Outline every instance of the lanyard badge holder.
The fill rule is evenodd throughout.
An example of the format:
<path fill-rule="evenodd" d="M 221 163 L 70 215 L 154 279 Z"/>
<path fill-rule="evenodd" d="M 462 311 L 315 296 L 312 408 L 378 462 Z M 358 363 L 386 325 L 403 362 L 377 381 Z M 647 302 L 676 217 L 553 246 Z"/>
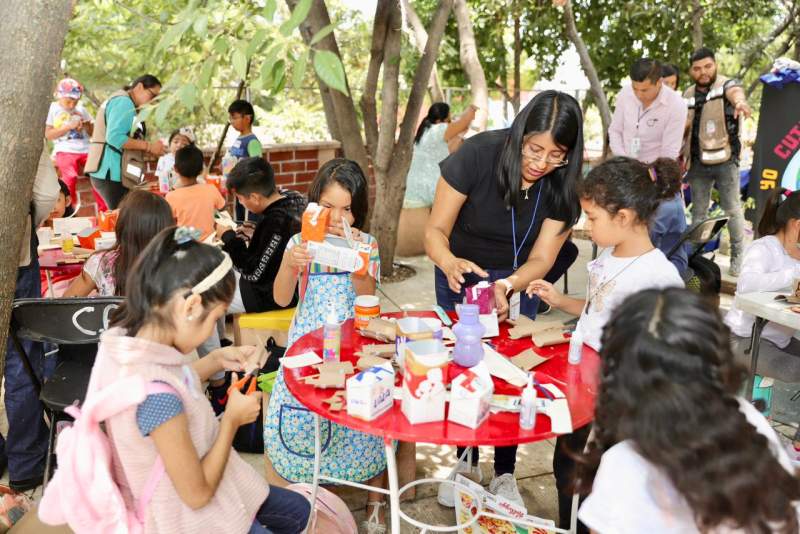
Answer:
<path fill-rule="evenodd" d="M 512 205 L 511 209 L 512 235 L 514 253 L 513 260 L 513 271 L 518 270 L 518 262 L 519 254 L 524 246 L 530 234 L 535 223 L 540 199 L 542 186 L 539 184 L 535 206 L 529 227 L 518 248 L 517 246 L 516 231 L 515 214 L 515 210 Z M 520 315 L 521 303 L 521 292 L 515 292 L 509 301 L 509 320 L 514 321 L 518 320 Z"/>

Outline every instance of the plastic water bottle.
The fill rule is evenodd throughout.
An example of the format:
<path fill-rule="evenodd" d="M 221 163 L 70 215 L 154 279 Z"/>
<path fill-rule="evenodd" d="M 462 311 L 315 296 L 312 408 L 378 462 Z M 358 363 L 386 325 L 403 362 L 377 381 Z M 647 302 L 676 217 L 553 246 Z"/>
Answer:
<path fill-rule="evenodd" d="M 340 360 L 341 338 L 341 323 L 339 322 L 335 307 L 330 303 L 327 317 L 323 329 L 323 359 L 326 363 L 330 361 L 337 362 Z"/>
<path fill-rule="evenodd" d="M 521 400 L 521 405 L 519 424 L 520 428 L 527 430 L 533 429 L 535 425 L 536 413 L 536 391 L 533 385 L 533 373 L 528 373 L 528 382 L 522 393 Z"/>
<path fill-rule="evenodd" d="M 575 365 L 580 364 L 582 357 L 582 352 L 583 346 L 582 335 L 577 327 L 573 332 L 569 342 L 568 363 Z"/>
<path fill-rule="evenodd" d="M 159 185 L 159 191 L 164 194 L 171 192 L 170 191 L 170 172 L 166 171 L 161 173 L 158 177 Z"/>
<path fill-rule="evenodd" d="M 485 327 L 480 323 L 479 316 L 479 307 L 475 304 L 462 304 L 457 306 L 457 310 L 459 317 L 459 321 L 452 329 L 455 336 L 456 340 L 453 352 L 453 359 L 456 364 L 465 367 L 471 367 L 477 364 L 483 359 L 484 353 L 482 342 L 482 337 L 485 331 Z"/>

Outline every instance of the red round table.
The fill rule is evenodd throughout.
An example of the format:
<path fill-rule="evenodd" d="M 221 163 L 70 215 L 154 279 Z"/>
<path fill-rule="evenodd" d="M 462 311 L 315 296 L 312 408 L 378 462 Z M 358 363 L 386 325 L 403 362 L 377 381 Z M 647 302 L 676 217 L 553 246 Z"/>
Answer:
<path fill-rule="evenodd" d="M 67 279 L 76 277 L 81 274 L 85 260 L 76 263 L 62 264 L 58 263 L 63 260 L 74 257 L 65 254 L 60 248 L 44 250 L 40 253 L 38 257 L 40 269 L 45 272 L 48 288 L 48 293 L 51 298 L 53 297 L 52 281 L 53 277 L 61 279 Z"/>
<path fill-rule="evenodd" d="M 374 490 L 375 488 L 347 481 L 319 476 L 320 455 L 319 416 L 347 427 L 385 438 L 389 491 L 381 490 L 391 498 L 392 531 L 399 532 L 399 516 L 418 526 L 417 522 L 408 518 L 399 508 L 399 495 L 409 487 L 422 481 L 413 482 L 403 488 L 398 488 L 396 465 L 392 440 L 466 446 L 507 446 L 546 440 L 555 436 L 550 427 L 550 418 L 543 414 L 538 414 L 534 430 L 524 430 L 519 427 L 519 414 L 510 412 L 491 413 L 489 419 L 475 430 L 447 421 L 411 425 L 401 411 L 399 400 L 395 400 L 393 407 L 375 420 L 368 421 L 348 416 L 345 408 L 339 411 L 332 411 L 326 401 L 336 390 L 317 388 L 304 382 L 300 378 L 316 373 L 312 367 L 290 369 L 283 367 L 284 378 L 288 388 L 295 398 L 315 415 L 315 440 L 314 499 L 320 478 L 336 483 Z M 534 368 L 536 379 L 541 383 L 553 383 L 566 395 L 574 430 L 592 422 L 600 361 L 597 353 L 584 345 L 581 365 L 571 365 L 567 363 L 568 343 L 544 348 L 534 347 L 530 337 L 515 340 L 508 337 L 509 326 L 503 322 L 500 326 L 500 335 L 490 340 L 496 351 L 505 356 L 512 357 L 529 348 L 549 360 Z M 359 351 L 363 345 L 380 343 L 355 333 L 352 319 L 342 325 L 341 361 L 351 361 L 355 365 L 358 358 L 354 353 Z M 321 354 L 323 330 L 319 329 L 299 338 L 285 354 L 290 357 L 309 351 Z M 495 394 L 520 395 L 521 389 L 494 377 Z M 465 370 L 451 362 L 449 374 L 450 380 Z M 436 317 L 434 312 L 410 312 L 409 316 Z M 397 386 L 402 382 L 402 373 L 397 373 Z M 399 312 L 382 317 L 400 317 Z M 454 528 L 435 529 L 453 532 Z"/>

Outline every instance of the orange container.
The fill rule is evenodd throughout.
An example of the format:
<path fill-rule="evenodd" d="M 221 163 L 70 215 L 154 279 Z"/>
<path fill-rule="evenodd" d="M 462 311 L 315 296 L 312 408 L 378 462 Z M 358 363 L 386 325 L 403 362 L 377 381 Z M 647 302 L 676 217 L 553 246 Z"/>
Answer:
<path fill-rule="evenodd" d="M 366 329 L 370 320 L 380 317 L 380 302 L 378 297 L 373 295 L 360 295 L 355 300 L 355 315 L 354 319 L 355 327 L 358 330 Z"/>
<path fill-rule="evenodd" d="M 97 228 L 87 228 L 82 231 L 77 235 L 79 244 L 82 248 L 91 249 L 95 249 L 95 240 L 101 237 L 101 231 Z"/>
<path fill-rule="evenodd" d="M 303 215 L 301 231 L 301 236 L 304 241 L 309 241 L 322 242 L 325 238 L 330 218 L 330 210 L 315 203 L 309 203 Z"/>
<path fill-rule="evenodd" d="M 114 232 L 118 216 L 118 210 L 114 210 L 112 211 L 108 211 L 100 212 L 98 216 L 98 225 L 101 232 Z"/>

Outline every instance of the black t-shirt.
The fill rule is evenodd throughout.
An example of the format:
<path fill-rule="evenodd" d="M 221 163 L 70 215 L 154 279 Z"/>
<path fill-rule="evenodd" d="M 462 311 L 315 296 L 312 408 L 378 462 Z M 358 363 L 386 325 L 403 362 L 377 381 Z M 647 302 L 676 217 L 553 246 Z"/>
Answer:
<path fill-rule="evenodd" d="M 735 109 L 728 98 L 723 94 L 725 121 L 731 147 L 731 161 L 738 164 L 741 147 L 739 136 L 739 123 L 738 119 L 734 118 Z M 702 88 L 695 86 L 695 110 L 692 127 L 691 140 L 691 152 L 692 162 L 700 162 L 699 137 L 700 120 L 703 107 L 705 103 L 709 88 Z M 732 87 L 739 86 L 741 87 L 741 83 L 735 79 L 728 79 L 723 86 L 723 92 L 725 92 Z"/>
<path fill-rule="evenodd" d="M 450 250 L 457 257 L 472 261 L 483 269 L 512 269 L 514 261 L 514 250 L 512 232 L 512 209 L 506 209 L 497 181 L 496 172 L 503 147 L 509 131 L 504 129 L 481 133 L 466 140 L 460 148 L 440 163 L 442 177 L 453 188 L 467 197 L 458 215 L 450 236 Z M 539 191 L 545 180 L 552 179 L 552 174 L 543 177 L 529 190 L 528 199 L 522 199 L 518 208 L 514 210 L 517 248 L 521 248 L 518 255 L 518 265 L 525 263 L 538 236 L 543 222 L 546 218 L 565 221 L 569 215 L 556 213 L 546 192 L 542 193 L 536 213 L 536 217 L 527 239 L 523 241 L 533 217 Z"/>

